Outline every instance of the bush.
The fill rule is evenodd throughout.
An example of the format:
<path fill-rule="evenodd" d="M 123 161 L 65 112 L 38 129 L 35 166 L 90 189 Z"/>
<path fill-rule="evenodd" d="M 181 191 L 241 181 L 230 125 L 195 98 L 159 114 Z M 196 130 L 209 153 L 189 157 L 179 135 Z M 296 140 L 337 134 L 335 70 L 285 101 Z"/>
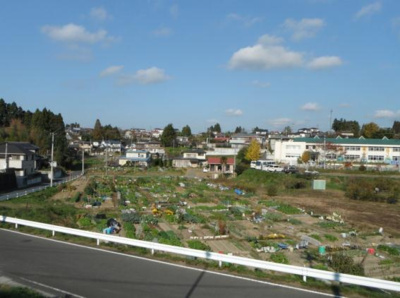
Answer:
<path fill-rule="evenodd" d="M 355 275 L 363 276 L 364 274 L 364 268 L 362 264 L 361 263 L 357 264 L 355 264 L 353 259 L 350 257 L 341 253 L 336 253 L 338 254 L 333 254 L 330 263 L 330 265 L 335 272 L 345 273 Z"/>
<path fill-rule="evenodd" d="M 274 184 L 270 184 L 269 186 L 268 184 L 267 190 L 267 194 L 270 196 L 277 196 L 278 192 L 278 187 Z"/>

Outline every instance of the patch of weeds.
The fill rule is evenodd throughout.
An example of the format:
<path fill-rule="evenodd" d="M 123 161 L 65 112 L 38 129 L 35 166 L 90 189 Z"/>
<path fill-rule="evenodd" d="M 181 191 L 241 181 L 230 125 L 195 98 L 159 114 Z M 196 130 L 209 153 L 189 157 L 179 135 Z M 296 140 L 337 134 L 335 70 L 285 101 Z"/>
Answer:
<path fill-rule="evenodd" d="M 336 229 L 345 227 L 345 224 L 343 224 L 336 222 L 328 221 L 325 221 L 317 223 L 318 226 L 325 229 Z"/>
<path fill-rule="evenodd" d="M 320 235 L 314 234 L 310 234 L 312 235 L 308 235 L 311 237 L 321 242 L 322 242 L 322 237 L 321 239 Z"/>
<path fill-rule="evenodd" d="M 303 222 L 297 219 L 293 218 L 289 218 L 288 221 L 290 224 L 295 225 L 299 225 L 303 223 Z"/>
<path fill-rule="evenodd" d="M 297 208 L 287 204 L 280 204 L 277 210 L 285 214 L 298 214 L 302 212 Z"/>
<path fill-rule="evenodd" d="M 324 234 L 325 239 L 327 239 L 329 241 L 334 242 L 338 240 L 339 239 L 335 236 L 330 234 Z"/>
<path fill-rule="evenodd" d="M 285 254 L 281 252 L 277 252 L 270 255 L 270 259 L 272 262 L 284 264 L 289 264 L 289 260 L 288 259 L 285 255 Z"/>
<path fill-rule="evenodd" d="M 42 298 L 46 296 L 44 296 L 30 289 L 23 287 L 13 287 L 6 285 L 0 285 L 0 297 L 10 297 L 8 298 L 17 297 L 36 298 Z"/>
<path fill-rule="evenodd" d="M 400 254 L 399 250 L 397 248 L 386 245 L 378 245 L 377 249 L 380 251 L 386 252 L 388 254 L 392 256 L 399 256 Z"/>
<path fill-rule="evenodd" d="M 269 221 L 276 222 L 281 221 L 283 220 L 283 216 L 281 214 L 277 213 L 267 212 L 269 213 L 265 214 L 264 218 Z"/>
<path fill-rule="evenodd" d="M 189 247 L 190 248 L 200 250 L 207 251 L 211 251 L 211 247 L 198 240 L 188 240 L 187 243 Z"/>
<path fill-rule="evenodd" d="M 328 271 L 329 269 L 326 265 L 320 264 L 316 264 L 311 267 L 314 269 L 323 270 Z"/>

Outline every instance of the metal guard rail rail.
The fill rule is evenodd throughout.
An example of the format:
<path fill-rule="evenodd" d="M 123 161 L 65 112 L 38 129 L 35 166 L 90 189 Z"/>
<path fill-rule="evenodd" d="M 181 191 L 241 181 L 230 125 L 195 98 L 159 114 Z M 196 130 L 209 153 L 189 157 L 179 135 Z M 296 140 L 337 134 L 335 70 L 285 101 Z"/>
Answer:
<path fill-rule="evenodd" d="M 235 256 L 186 248 L 138 240 L 99 233 L 65 227 L 8 217 L 1 214 L 0 221 L 3 223 L 15 224 L 15 229 L 20 225 L 52 231 L 53 237 L 56 232 L 88 238 L 97 240 L 97 245 L 100 245 L 100 241 L 104 241 L 122 244 L 149 249 L 153 255 L 155 251 L 159 251 L 199 258 L 216 261 L 222 266 L 222 262 L 256 268 L 303 276 L 304 282 L 309 277 L 325 280 L 332 281 L 387 290 L 400 292 L 400 283 L 391 281 L 351 275 L 290 265 L 281 264 Z"/>

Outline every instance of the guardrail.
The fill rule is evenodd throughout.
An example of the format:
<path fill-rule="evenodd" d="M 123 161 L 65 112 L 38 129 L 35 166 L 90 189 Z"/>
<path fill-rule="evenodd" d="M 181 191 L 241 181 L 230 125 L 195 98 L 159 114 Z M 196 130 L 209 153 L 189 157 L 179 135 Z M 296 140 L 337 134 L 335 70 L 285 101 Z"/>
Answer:
<path fill-rule="evenodd" d="M 144 241 L 82 230 L 42 223 L 9 217 L 1 215 L 0 220 L 3 223 L 15 224 L 16 229 L 21 225 L 51 231 L 53 236 L 57 233 L 68 234 L 93 239 L 97 241 L 97 246 L 102 241 L 122 244 L 149 249 L 153 255 L 156 250 L 180 255 L 193 257 L 217 261 L 221 267 L 223 262 L 255 268 L 303 276 L 304 282 L 309 277 L 325 280 L 375 288 L 400 292 L 400 283 L 391 281 L 338 273 L 327 271 L 289 265 L 281 264 L 229 255 L 174 246 Z"/>
<path fill-rule="evenodd" d="M 30 188 L 18 191 L 14 191 L 10 193 L 2 195 L 0 195 L 0 201 L 3 201 L 15 198 L 18 198 L 34 192 L 41 191 L 51 186 L 49 185 L 41 185 L 43 186 L 30 187 Z M 73 175 L 70 176 L 65 178 L 60 181 L 55 181 L 52 186 L 56 186 L 63 183 L 67 183 L 72 181 L 81 177 L 82 175 L 80 172 L 79 174 Z"/>

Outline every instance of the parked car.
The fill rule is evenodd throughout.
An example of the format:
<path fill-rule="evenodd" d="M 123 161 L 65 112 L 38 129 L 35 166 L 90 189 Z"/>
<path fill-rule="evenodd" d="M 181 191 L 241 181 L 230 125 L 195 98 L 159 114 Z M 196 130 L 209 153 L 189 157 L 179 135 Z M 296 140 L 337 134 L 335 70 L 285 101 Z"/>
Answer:
<path fill-rule="evenodd" d="M 283 172 L 289 174 L 293 174 L 298 173 L 298 171 L 297 167 L 293 166 L 288 166 L 284 168 Z"/>
<path fill-rule="evenodd" d="M 262 169 L 265 171 L 270 172 L 283 172 L 284 168 L 281 167 L 281 166 L 274 164 L 275 165 L 270 165 Z"/>

